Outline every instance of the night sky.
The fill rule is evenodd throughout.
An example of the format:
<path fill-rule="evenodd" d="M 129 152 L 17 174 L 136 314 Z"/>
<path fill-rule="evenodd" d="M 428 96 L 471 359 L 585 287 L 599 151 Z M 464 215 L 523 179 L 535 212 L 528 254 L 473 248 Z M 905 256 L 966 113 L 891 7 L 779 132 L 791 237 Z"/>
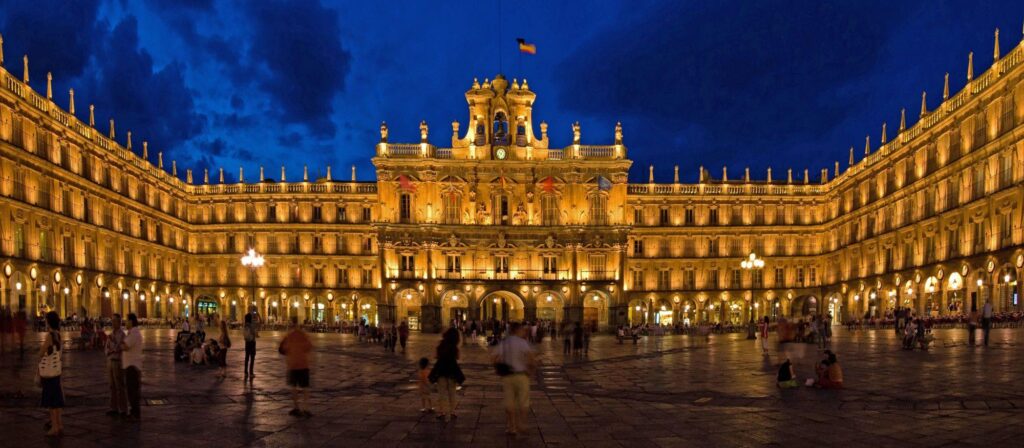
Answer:
<path fill-rule="evenodd" d="M 167 167 L 176 158 L 182 177 L 185 169 L 224 168 L 230 182 L 244 165 L 248 182 L 255 180 L 261 163 L 275 179 L 284 163 L 292 180 L 300 179 L 303 164 L 309 164 L 312 177 L 332 164 L 334 178 L 348 178 L 350 164 L 357 164 L 360 180 L 373 179 L 372 158 L 381 120 L 389 122 L 391 142 L 417 142 L 419 120 L 427 120 L 434 145 L 449 146 L 452 120 L 468 122 L 464 95 L 474 78 L 492 78 L 501 70 L 508 79 L 525 77 L 538 96 L 534 118 L 547 121 L 553 148 L 571 143 L 571 122 L 580 120 L 584 144 L 611 144 L 615 121 L 621 121 L 633 168 L 631 179 L 646 181 L 648 164 L 655 163 L 657 181 L 671 182 L 673 165 L 679 164 L 684 182 L 693 182 L 702 163 L 718 177 L 724 164 L 735 178 L 749 165 L 755 178 L 763 178 L 765 169 L 819 172 L 839 159 L 845 167 L 850 145 L 861 158 L 866 134 L 877 148 L 882 121 L 888 122 L 890 139 L 895 135 L 901 107 L 907 108 L 908 126 L 917 120 L 922 89 L 928 91 L 929 109 L 940 104 L 944 74 L 949 71 L 953 93 L 966 83 L 967 52 L 974 50 L 976 75 L 992 63 L 993 32 L 998 26 L 1003 55 L 1020 43 L 1024 6 L 1020 1 L 674 1 L 503 1 L 387 2 L 154 0 L 67 1 L 63 0 L 0 0 L 0 23 L 7 69 L 21 77 L 21 55 L 29 53 L 32 88 L 45 93 L 46 71 L 54 73 L 55 102 L 66 108 L 68 88 L 75 87 L 78 118 L 87 120 L 88 104 L 95 103 L 98 128 L 106 133 L 109 118 L 116 119 L 119 142 L 132 129 L 137 152 L 148 139 L 152 159 L 162 150 Z M 519 54 L 514 40 L 519 36 L 538 45 L 536 56 Z"/>

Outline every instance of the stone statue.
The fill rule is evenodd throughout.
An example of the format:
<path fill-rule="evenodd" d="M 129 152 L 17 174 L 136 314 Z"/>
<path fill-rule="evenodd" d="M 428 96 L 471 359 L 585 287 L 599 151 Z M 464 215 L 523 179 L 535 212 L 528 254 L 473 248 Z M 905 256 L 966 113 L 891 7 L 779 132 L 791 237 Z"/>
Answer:
<path fill-rule="evenodd" d="M 425 121 L 421 121 L 419 128 L 421 137 L 421 142 L 425 142 L 427 141 L 428 133 L 428 126 Z"/>
<path fill-rule="evenodd" d="M 386 124 L 386 122 L 382 122 L 380 129 L 381 142 L 387 142 L 388 138 L 388 128 Z"/>
<path fill-rule="evenodd" d="M 621 122 L 617 122 L 615 128 L 615 143 L 617 144 L 621 144 L 623 140 L 623 138 L 622 127 Z"/>
<path fill-rule="evenodd" d="M 578 121 L 572 124 L 573 136 L 573 144 L 579 144 L 581 138 L 580 125 Z"/>

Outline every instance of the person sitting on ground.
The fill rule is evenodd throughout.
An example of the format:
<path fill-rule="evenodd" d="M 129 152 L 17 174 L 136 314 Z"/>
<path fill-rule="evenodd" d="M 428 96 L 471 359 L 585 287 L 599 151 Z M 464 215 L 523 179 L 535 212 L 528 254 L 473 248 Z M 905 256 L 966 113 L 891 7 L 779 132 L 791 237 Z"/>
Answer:
<path fill-rule="evenodd" d="M 815 383 L 815 387 L 827 389 L 839 389 L 843 388 L 843 376 L 841 367 L 838 362 L 836 354 L 827 349 L 824 353 L 828 356 L 818 365 L 817 369 L 818 379 Z"/>
<path fill-rule="evenodd" d="M 793 366 L 789 358 L 786 358 L 780 367 L 777 376 L 777 387 L 784 389 L 799 387 L 798 386 Z"/>

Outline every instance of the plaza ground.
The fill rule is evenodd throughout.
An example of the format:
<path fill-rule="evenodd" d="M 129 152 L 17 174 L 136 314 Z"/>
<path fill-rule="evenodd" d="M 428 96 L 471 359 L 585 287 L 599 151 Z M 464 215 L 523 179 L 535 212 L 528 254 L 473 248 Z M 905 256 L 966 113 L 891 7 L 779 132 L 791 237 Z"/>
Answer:
<path fill-rule="evenodd" d="M 64 415 L 66 434 L 59 442 L 43 437 L 44 411 L 38 408 L 38 390 L 34 385 L 36 339 L 24 362 L 7 352 L 0 360 L 0 434 L 20 440 L 19 446 L 221 446 L 329 446 L 388 447 L 477 446 L 638 447 L 704 446 L 1017 446 L 1024 430 L 1018 423 L 1024 414 L 1024 329 L 994 329 L 990 348 L 968 347 L 965 330 L 936 330 L 937 339 L 931 351 L 902 351 L 893 330 L 846 331 L 837 327 L 833 347 L 844 367 L 847 390 L 827 391 L 805 388 L 780 392 L 773 384 L 777 365 L 786 355 L 795 362 L 799 377 L 810 376 L 821 352 L 811 344 L 772 344 L 769 356 L 761 355 L 760 344 L 740 334 L 714 335 L 709 339 L 685 336 L 648 337 L 635 346 L 604 335 L 594 338 L 587 358 L 565 358 L 558 340 L 539 344 L 541 364 L 533 386 L 529 430 L 514 440 L 505 436 L 500 386 L 481 343 L 466 343 L 461 361 L 468 377 L 457 411 L 458 418 L 448 425 L 418 411 L 420 404 L 412 379 L 416 359 L 431 355 L 439 335 L 413 334 L 407 353 L 385 353 L 379 345 L 361 344 L 349 335 L 315 334 L 311 419 L 288 417 L 291 404 L 276 343 L 283 334 L 264 332 L 259 339 L 255 381 L 249 387 L 241 380 L 241 334 L 235 334 L 228 380 L 215 380 L 215 370 L 172 363 L 172 330 L 145 330 L 143 393 L 146 400 L 142 423 L 129 423 L 107 417 L 108 390 L 101 352 L 68 351 L 64 380 L 68 404 Z"/>

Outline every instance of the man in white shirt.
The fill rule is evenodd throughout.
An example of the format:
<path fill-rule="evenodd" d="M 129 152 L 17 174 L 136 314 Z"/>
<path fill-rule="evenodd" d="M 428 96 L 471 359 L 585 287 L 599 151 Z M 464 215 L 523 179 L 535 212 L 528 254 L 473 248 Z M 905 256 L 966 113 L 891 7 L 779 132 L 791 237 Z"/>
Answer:
<path fill-rule="evenodd" d="M 984 344 L 987 347 L 989 344 L 989 335 L 991 327 L 991 322 L 993 315 L 993 310 L 991 301 L 985 302 L 982 312 L 982 321 Z"/>
<path fill-rule="evenodd" d="M 502 377 L 504 403 L 506 408 L 507 426 L 506 432 L 513 435 L 522 430 L 529 407 L 529 389 L 530 377 L 535 367 L 534 350 L 525 339 L 527 335 L 527 328 L 518 322 L 510 325 L 510 335 L 494 348 L 492 355 L 495 363 L 502 363 L 508 366 L 508 373 Z"/>
<path fill-rule="evenodd" d="M 130 410 L 130 419 L 137 420 L 141 417 L 140 401 L 141 403 L 141 392 L 142 351 L 143 339 L 140 331 L 136 314 L 130 313 L 128 317 L 128 331 L 123 343 L 122 362 L 125 374 L 125 382 Z"/>

